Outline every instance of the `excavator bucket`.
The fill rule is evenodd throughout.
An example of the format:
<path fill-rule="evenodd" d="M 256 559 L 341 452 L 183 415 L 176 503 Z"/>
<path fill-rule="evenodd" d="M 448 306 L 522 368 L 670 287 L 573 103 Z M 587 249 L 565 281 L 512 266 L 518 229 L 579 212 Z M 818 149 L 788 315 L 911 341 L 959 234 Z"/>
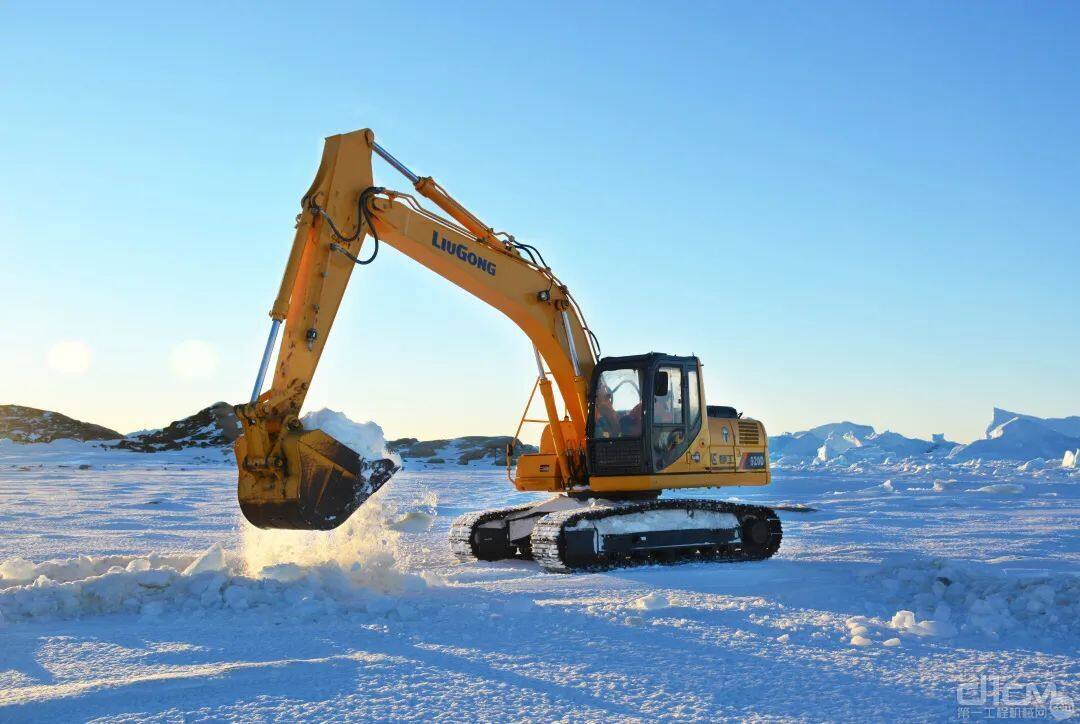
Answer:
<path fill-rule="evenodd" d="M 281 446 L 282 456 L 273 456 L 263 461 L 249 459 L 245 435 L 235 442 L 236 458 L 239 464 L 238 496 L 241 509 L 248 521 L 260 528 L 315 530 L 331 530 L 342 524 L 365 500 L 382 487 L 399 468 L 389 459 L 365 460 L 354 451 L 320 430 L 284 432 Z"/>

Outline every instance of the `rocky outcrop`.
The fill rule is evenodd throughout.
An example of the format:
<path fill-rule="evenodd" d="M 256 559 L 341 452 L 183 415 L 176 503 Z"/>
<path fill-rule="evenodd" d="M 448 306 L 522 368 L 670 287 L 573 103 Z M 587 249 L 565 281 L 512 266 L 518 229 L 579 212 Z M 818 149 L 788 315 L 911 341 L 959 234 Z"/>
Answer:
<path fill-rule="evenodd" d="M 0 405 L 0 438 L 7 438 L 17 443 L 44 443 L 59 439 L 70 439 L 83 441 L 114 440 L 124 437 L 121 433 L 102 426 L 77 420 L 56 412 L 15 405 Z"/>
<path fill-rule="evenodd" d="M 387 442 L 387 449 L 398 454 L 404 459 L 421 460 L 430 464 L 440 464 L 448 462 L 466 465 L 477 463 L 501 466 L 506 464 L 506 448 L 513 438 L 509 436 L 465 436 L 459 438 L 422 441 L 415 438 L 401 438 Z M 514 440 L 513 456 L 539 451 L 537 447 Z"/>
<path fill-rule="evenodd" d="M 118 443 L 116 447 L 137 452 L 153 452 L 194 448 L 205 448 L 230 446 L 240 434 L 241 428 L 230 405 L 224 402 L 218 402 L 192 415 L 173 422 L 164 428 L 139 433 L 126 437 Z"/>

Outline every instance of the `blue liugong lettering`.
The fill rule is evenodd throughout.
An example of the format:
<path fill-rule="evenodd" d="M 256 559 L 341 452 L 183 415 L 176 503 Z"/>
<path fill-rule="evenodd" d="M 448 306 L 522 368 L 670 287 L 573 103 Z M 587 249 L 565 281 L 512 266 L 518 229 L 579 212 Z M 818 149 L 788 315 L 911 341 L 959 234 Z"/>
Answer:
<path fill-rule="evenodd" d="M 465 244 L 456 244 L 439 235 L 438 231 L 433 231 L 432 246 L 440 249 L 466 263 L 493 276 L 496 274 L 496 263 L 485 258 L 469 250 Z"/>

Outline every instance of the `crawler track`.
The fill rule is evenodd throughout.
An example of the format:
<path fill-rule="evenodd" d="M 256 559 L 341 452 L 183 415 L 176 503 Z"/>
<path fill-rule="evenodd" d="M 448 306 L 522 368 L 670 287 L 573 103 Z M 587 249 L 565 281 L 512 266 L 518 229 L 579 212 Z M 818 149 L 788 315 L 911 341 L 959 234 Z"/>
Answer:
<path fill-rule="evenodd" d="M 535 524 L 531 537 L 531 546 L 534 559 L 547 571 L 565 573 L 577 571 L 592 571 L 654 563 L 674 563 L 694 561 L 717 561 L 734 562 L 760 560 L 771 557 L 779 548 L 782 536 L 780 520 L 771 508 L 717 501 L 676 499 L 672 500 L 657 500 L 608 508 L 562 511 L 546 515 Z M 642 550 L 618 556 L 595 550 L 591 556 L 566 557 L 565 530 L 583 520 L 591 520 L 660 510 L 698 510 L 734 514 L 740 525 L 738 539 L 728 544 L 703 546 L 691 545 L 684 548 L 666 548 L 662 550 Z"/>
<path fill-rule="evenodd" d="M 529 510 L 533 505 L 523 505 L 514 507 L 477 511 L 459 516 L 452 524 L 449 536 L 451 551 L 460 560 L 498 560 L 507 556 L 496 558 L 490 557 L 482 557 L 477 549 L 474 533 L 478 525 L 491 521 L 506 517 L 514 513 Z"/>

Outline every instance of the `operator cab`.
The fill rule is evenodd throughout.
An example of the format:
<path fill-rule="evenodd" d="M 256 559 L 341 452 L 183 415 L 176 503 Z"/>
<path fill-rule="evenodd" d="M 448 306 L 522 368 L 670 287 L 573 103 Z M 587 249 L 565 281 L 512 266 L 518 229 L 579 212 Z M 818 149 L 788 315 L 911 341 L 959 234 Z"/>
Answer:
<path fill-rule="evenodd" d="M 702 425 L 702 408 L 699 359 L 695 357 L 679 357 L 658 353 L 641 355 L 603 358 L 594 369 L 589 396 L 589 416 L 587 426 L 589 474 L 594 476 L 615 475 L 635 475 L 659 473 L 681 457 L 699 433 Z"/>

